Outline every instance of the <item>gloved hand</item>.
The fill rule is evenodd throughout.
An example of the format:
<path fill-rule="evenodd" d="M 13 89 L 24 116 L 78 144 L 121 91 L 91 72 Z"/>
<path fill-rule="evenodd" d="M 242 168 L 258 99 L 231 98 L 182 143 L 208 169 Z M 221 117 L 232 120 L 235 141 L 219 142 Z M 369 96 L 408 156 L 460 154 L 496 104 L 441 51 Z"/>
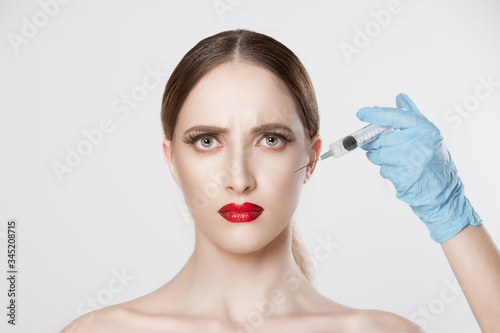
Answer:
<path fill-rule="evenodd" d="M 399 94 L 396 98 L 397 108 L 375 107 L 366 107 L 359 110 L 356 116 L 362 121 L 387 126 L 391 126 L 394 130 L 382 134 L 376 139 L 361 146 L 370 161 L 381 166 L 380 174 L 394 184 L 397 191 L 397 198 L 409 204 L 412 210 L 429 229 L 431 238 L 436 242 L 441 243 L 453 237 L 469 224 L 476 226 L 481 224 L 482 220 L 475 211 L 464 194 L 464 186 L 459 177 L 455 166 L 448 151 L 438 128 L 421 113 L 407 95 Z"/>

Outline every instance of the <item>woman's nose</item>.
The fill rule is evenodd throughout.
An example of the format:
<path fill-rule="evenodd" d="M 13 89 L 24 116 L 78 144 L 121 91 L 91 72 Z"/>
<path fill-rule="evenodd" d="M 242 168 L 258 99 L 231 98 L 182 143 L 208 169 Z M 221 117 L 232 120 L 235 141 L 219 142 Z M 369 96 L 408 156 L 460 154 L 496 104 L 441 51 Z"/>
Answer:
<path fill-rule="evenodd" d="M 256 187 L 256 182 L 254 174 L 255 170 L 255 159 L 251 148 L 241 148 L 233 150 L 229 155 L 229 159 L 227 164 L 229 176 L 226 185 L 226 189 L 237 193 L 245 193 L 249 192 Z"/>

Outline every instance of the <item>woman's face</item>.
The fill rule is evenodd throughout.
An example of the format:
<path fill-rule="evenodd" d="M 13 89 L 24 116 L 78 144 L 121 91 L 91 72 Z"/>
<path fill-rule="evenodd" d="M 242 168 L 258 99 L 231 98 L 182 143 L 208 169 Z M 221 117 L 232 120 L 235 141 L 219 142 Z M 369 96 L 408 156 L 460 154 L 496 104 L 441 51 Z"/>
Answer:
<path fill-rule="evenodd" d="M 170 171 L 183 192 L 186 203 L 195 222 L 197 231 L 196 241 L 207 239 L 230 252 L 243 253 L 258 250 L 276 238 L 290 222 L 297 205 L 302 187 L 314 170 L 314 166 L 294 172 L 298 168 L 318 158 L 321 151 L 321 140 L 319 135 L 307 140 L 293 98 L 278 77 L 263 67 L 241 62 L 228 62 L 214 68 L 203 77 L 191 91 L 178 117 L 173 142 L 165 139 L 163 144 L 164 152 Z M 261 206 L 264 210 L 258 218 L 250 222 L 232 223 L 218 213 L 221 207 L 230 203 L 239 204 L 249 202 Z M 190 130 L 198 126 L 209 126 L 217 129 Z M 263 124 L 269 127 L 259 129 Z"/>

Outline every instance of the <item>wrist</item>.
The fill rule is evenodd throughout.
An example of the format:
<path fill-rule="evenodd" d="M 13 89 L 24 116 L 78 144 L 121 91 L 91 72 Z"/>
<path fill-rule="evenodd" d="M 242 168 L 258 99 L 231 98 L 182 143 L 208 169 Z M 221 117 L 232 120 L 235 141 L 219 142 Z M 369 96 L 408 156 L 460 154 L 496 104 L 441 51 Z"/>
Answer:
<path fill-rule="evenodd" d="M 453 201 L 454 204 L 444 208 L 451 214 L 446 215 L 442 213 L 440 222 L 436 218 L 433 222 L 423 221 L 429 229 L 431 238 L 438 243 L 444 242 L 455 236 L 457 234 L 468 225 L 479 226 L 482 222 L 482 220 L 470 203 L 470 202 L 463 194 Z"/>

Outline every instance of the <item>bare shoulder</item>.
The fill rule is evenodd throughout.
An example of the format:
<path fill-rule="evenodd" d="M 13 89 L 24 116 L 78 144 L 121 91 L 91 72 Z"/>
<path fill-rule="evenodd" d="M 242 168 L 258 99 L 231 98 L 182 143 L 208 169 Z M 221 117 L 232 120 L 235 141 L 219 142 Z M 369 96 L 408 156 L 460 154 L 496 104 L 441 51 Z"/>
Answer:
<path fill-rule="evenodd" d="M 107 307 L 84 314 L 74 320 L 63 329 L 60 333 L 97 333 L 106 332 L 110 333 L 115 332 L 127 332 L 126 328 L 122 324 L 128 321 L 126 319 L 130 319 L 130 311 L 117 307 Z"/>
<path fill-rule="evenodd" d="M 356 311 L 356 314 L 352 318 L 351 324 L 352 330 L 356 332 L 385 333 L 391 332 L 398 333 L 426 333 L 423 329 L 415 323 L 397 314 L 385 311 L 369 309 L 371 310 L 362 310 Z"/>
<path fill-rule="evenodd" d="M 142 297 L 137 299 L 117 304 L 84 314 L 73 321 L 60 332 L 63 333 L 133 333 L 146 331 L 150 333 L 161 332 L 179 332 L 179 327 L 183 328 L 183 320 L 176 315 L 164 314 L 159 315 L 150 311 L 145 311 L 139 304 L 146 298 Z"/>

